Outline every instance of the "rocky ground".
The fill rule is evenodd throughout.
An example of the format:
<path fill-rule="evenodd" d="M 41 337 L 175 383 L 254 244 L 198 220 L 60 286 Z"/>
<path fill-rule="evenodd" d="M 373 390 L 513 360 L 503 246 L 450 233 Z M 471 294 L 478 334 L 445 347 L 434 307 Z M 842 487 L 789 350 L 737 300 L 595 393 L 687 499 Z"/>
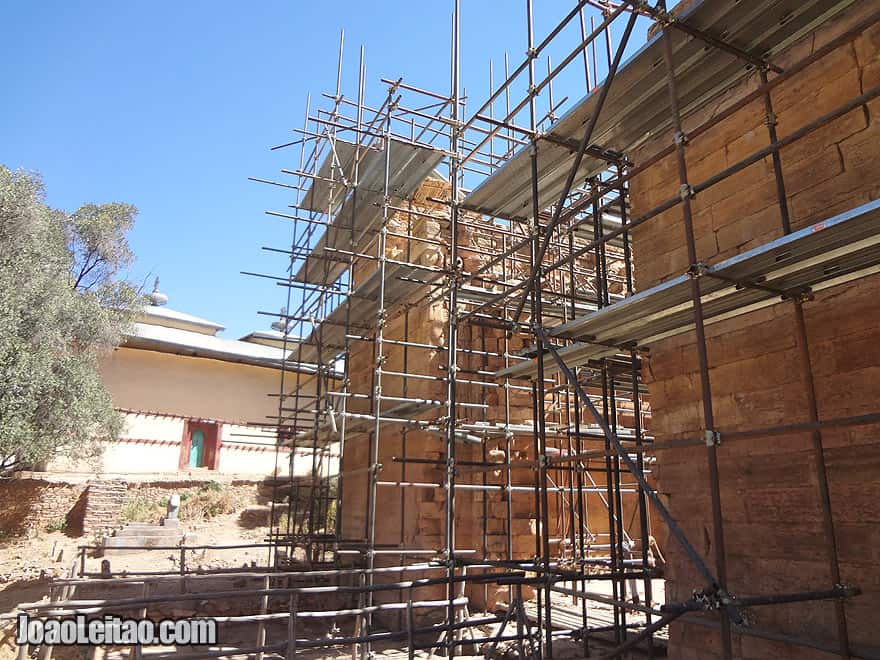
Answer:
<path fill-rule="evenodd" d="M 78 546 L 94 542 L 84 537 L 69 537 L 62 531 L 41 534 L 33 538 L 7 538 L 0 541 L 0 614 L 12 611 L 19 602 L 38 600 L 48 594 L 49 579 L 68 575 L 72 567 L 79 568 Z M 196 534 L 200 545 L 238 545 L 260 543 L 266 538 L 267 527 L 253 524 L 253 516 L 246 518 L 239 513 L 217 516 L 209 521 L 184 523 L 185 530 Z M 211 569 L 266 565 L 268 558 L 268 549 L 241 548 L 237 549 L 189 553 L 187 560 L 188 566 Z M 108 555 L 113 572 L 129 572 L 175 570 L 179 568 L 179 552 L 158 550 Z M 100 572 L 102 558 L 90 554 L 86 560 L 86 571 Z"/>
<path fill-rule="evenodd" d="M 67 576 L 73 567 L 79 568 L 78 546 L 87 543 L 87 539 L 67 537 L 63 532 L 52 532 L 30 539 L 6 539 L 0 542 L 0 614 L 13 612 L 19 603 L 37 601 L 48 598 L 50 579 Z M 262 543 L 269 529 L 263 524 L 269 520 L 255 507 L 242 513 L 223 515 L 209 521 L 186 524 L 187 531 L 197 534 L 199 545 L 237 545 Z M 240 548 L 188 554 L 187 567 L 209 570 L 214 569 L 265 566 L 269 558 L 268 549 Z M 178 570 L 179 552 L 157 550 L 116 554 L 108 556 L 114 574 Z M 14 642 L 14 623 L 0 621 L 0 660 L 17 657 Z M 320 660 L 351 656 L 352 647 L 334 649 L 298 650 L 297 657 L 306 660 Z M 579 644 L 561 640 L 554 654 L 561 658 L 584 657 Z M 501 642 L 492 654 L 492 658 L 519 658 L 517 643 Z M 71 660 L 88 657 L 85 649 L 57 648 L 53 656 L 57 660 Z M 374 657 L 389 660 L 408 657 L 406 653 L 379 644 Z M 228 644 L 247 646 L 253 643 L 253 623 L 241 628 L 241 640 L 228 640 Z M 87 556 L 86 571 L 100 572 L 102 557 Z M 461 648 L 459 657 L 471 657 L 466 653 L 483 653 L 488 649 L 480 644 Z M 103 658 L 128 658 L 130 649 L 111 649 Z M 489 638 L 497 634 L 497 625 L 489 625 L 474 634 Z M 327 631 L 316 629 L 308 631 L 301 629 L 305 638 L 321 638 Z M 285 639 L 285 628 L 269 632 L 269 640 Z M 426 652 L 416 654 L 421 658 L 430 655 Z M 267 654 L 266 658 L 284 657 Z"/>

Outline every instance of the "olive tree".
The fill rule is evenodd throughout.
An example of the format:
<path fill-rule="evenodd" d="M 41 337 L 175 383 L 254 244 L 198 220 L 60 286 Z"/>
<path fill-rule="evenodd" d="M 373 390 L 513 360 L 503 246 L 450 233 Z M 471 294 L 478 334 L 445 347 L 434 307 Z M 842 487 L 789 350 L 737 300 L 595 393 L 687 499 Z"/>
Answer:
<path fill-rule="evenodd" d="M 123 422 L 99 376 L 97 366 L 99 358 L 117 345 L 140 302 L 139 290 L 121 276 L 133 258 L 126 239 L 137 210 L 128 204 L 85 205 L 72 214 L 50 208 L 45 202 L 43 185 L 37 174 L 10 170 L 0 164 L 0 475 L 64 455 L 82 460 L 97 459 L 103 442 L 117 438 Z"/>

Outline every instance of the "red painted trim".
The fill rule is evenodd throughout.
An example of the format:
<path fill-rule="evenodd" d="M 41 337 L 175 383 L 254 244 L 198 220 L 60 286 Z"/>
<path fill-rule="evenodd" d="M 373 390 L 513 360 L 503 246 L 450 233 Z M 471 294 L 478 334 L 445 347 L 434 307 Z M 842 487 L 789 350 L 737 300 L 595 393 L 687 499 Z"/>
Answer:
<path fill-rule="evenodd" d="M 196 430 L 201 430 L 204 435 L 204 455 L 205 467 L 216 470 L 219 463 L 219 435 L 220 425 L 215 423 L 198 422 L 186 420 L 184 424 L 183 438 L 181 444 L 181 451 L 179 459 L 179 469 L 183 470 L 189 468 L 189 455 L 191 447 L 191 433 Z"/>
<path fill-rule="evenodd" d="M 191 440 L 192 422 L 186 419 L 183 426 L 183 433 L 181 442 L 181 446 L 179 458 L 179 470 L 185 470 L 189 465 L 189 457 L 191 446 Z"/>
<path fill-rule="evenodd" d="M 205 462 L 205 466 L 213 470 L 217 470 L 219 465 L 219 459 L 221 444 L 222 432 L 222 424 L 214 424 L 209 427 L 212 430 L 210 434 L 206 433 Z"/>
<path fill-rule="evenodd" d="M 234 441 L 219 442 L 220 447 L 224 448 L 228 451 L 240 451 L 247 452 L 251 451 L 264 452 L 276 452 L 276 445 L 267 443 L 261 446 L 249 444 L 238 443 Z M 182 441 L 176 440 L 165 440 L 145 438 L 119 438 L 113 441 L 107 441 L 107 444 L 119 443 L 138 444 L 157 446 L 181 446 Z M 289 453 L 291 448 L 285 447 L 281 447 L 277 450 L 283 453 Z"/>

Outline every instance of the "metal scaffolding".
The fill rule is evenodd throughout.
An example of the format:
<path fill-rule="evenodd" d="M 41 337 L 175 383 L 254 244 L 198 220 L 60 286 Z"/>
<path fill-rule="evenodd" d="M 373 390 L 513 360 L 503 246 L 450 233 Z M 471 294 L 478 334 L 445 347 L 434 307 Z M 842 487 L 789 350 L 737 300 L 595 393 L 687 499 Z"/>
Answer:
<path fill-rule="evenodd" d="M 356 100 L 342 94 L 343 39 L 335 90 L 308 109 L 296 139 L 273 149 L 297 149 L 299 164 L 282 180 L 254 179 L 293 192 L 290 208 L 266 213 L 292 223 L 291 245 L 272 251 L 288 258 L 289 272 L 274 278 L 288 299 L 277 324 L 292 367 L 282 372 L 276 420 L 280 446 L 311 455 L 310 474 L 296 474 L 293 462 L 274 479 L 271 562 L 287 582 L 252 593 L 284 598 L 287 639 L 234 652 L 295 654 L 297 648 L 354 645 L 354 654 L 367 658 L 376 644 L 393 644 L 407 652 L 480 653 L 480 644 L 515 643 L 523 657 L 551 658 L 560 639 L 575 640 L 585 656 L 614 658 L 635 649 L 654 657 L 663 629 L 676 620 L 719 627 L 722 658 L 732 658 L 731 635 L 751 635 L 858 658 L 849 641 L 843 602 L 860 591 L 841 582 L 822 446 L 823 429 L 879 421 L 880 415 L 820 420 L 817 410 L 802 308 L 813 292 L 880 271 L 880 202 L 875 201 L 799 231 L 791 227 L 779 150 L 879 95 L 878 86 L 781 138 L 768 120 L 767 146 L 697 183 L 689 175 L 686 156 L 690 143 L 757 99 L 771 118 L 771 92 L 880 20 L 877 11 L 784 71 L 774 55 L 854 4 L 851 0 L 702 0 L 679 16 L 666 10 L 664 0 L 579 0 L 540 43 L 534 35 L 532 0 L 526 0 L 527 57 L 496 85 L 491 67 L 488 99 L 470 113 L 460 86 L 460 6 L 453 0 L 449 92 L 439 93 L 387 78 L 383 103 L 367 105 L 364 49 L 360 50 Z M 829 579 L 812 590 L 741 598 L 729 592 L 718 466 L 719 427 L 715 421 L 704 326 L 774 304 L 793 305 L 809 404 L 806 422 L 723 433 L 726 443 L 793 431 L 811 431 L 824 530 Z M 700 262 L 693 228 L 692 197 L 769 156 L 783 236 L 719 263 Z M 651 433 L 650 393 L 641 380 L 641 351 L 652 343 L 686 331 L 696 335 L 704 436 L 656 442 Z M 656 448 L 705 446 L 710 492 L 714 562 L 705 559 L 659 497 L 652 476 Z M 688 273 L 642 291 L 635 289 L 632 231 L 670 209 L 679 209 Z M 838 639 L 827 644 L 748 626 L 747 607 L 826 599 L 834 602 Z M 652 589 L 661 574 L 653 527 L 667 528 L 701 577 L 689 599 L 657 605 Z M 296 599 L 314 587 L 345 594 L 352 602 L 325 612 L 326 619 L 353 621 L 350 631 L 297 640 L 296 621 L 316 615 L 298 610 Z M 667 157 L 675 157 L 677 181 L 664 202 L 634 218 L 628 201 L 631 180 Z M 681 118 L 757 70 L 760 84 L 685 134 Z M 582 66 L 586 95 L 560 117 L 552 83 L 563 70 Z M 537 69 L 550 47 L 579 26 L 581 39 L 542 78 Z M 674 139 L 643 163 L 630 157 L 648 138 L 667 133 Z M 649 42 L 624 62 L 634 30 L 648 21 L 658 26 Z M 408 527 L 429 504 L 439 516 L 436 530 L 416 534 Z M 502 615 L 473 615 L 473 603 L 494 610 L 490 589 L 505 590 Z M 595 605 L 604 604 L 611 620 L 593 619 Z M 291 587 L 290 576 L 309 583 L 334 586 Z M 518 85 L 528 90 L 522 99 L 510 100 Z"/>
<path fill-rule="evenodd" d="M 781 139 L 770 121 L 767 147 L 697 184 L 688 177 L 687 144 L 758 97 L 773 117 L 769 91 L 831 51 L 827 46 L 786 71 L 774 64 L 773 55 L 852 3 L 806 2 L 780 27 L 759 10 L 762 3 L 702 2 L 681 17 L 668 13 L 663 2 L 594 2 L 583 0 L 539 44 L 535 41 L 531 2 L 527 2 L 527 58 L 497 86 L 491 69 L 488 99 L 469 115 L 459 88 L 459 3 L 453 15 L 450 93 L 437 94 L 391 79 L 381 107 L 367 107 L 362 50 L 357 103 L 345 100 L 338 85 L 330 108 L 308 115 L 299 144 L 301 167 L 294 172 L 295 213 L 277 214 L 294 221 L 289 291 L 298 291 L 299 307 L 288 315 L 294 360 L 317 363 L 317 376 L 282 386 L 278 430 L 294 447 L 337 448 L 342 461 L 317 460 L 321 483 L 334 483 L 316 500 L 288 498 L 287 529 L 279 526 L 272 538 L 289 558 L 302 546 L 312 564 L 359 563 L 364 569 L 365 607 L 373 607 L 374 574 L 383 551 L 402 565 L 427 549 L 404 541 L 405 490 L 424 489 L 444 505 L 442 547 L 431 549 L 446 578 L 446 634 L 431 645 L 453 655 L 465 642 L 457 627 L 465 622 L 460 583 L 487 585 L 485 570 L 493 568 L 495 585 L 511 585 L 508 611 L 533 654 L 552 658 L 554 638 L 571 634 L 589 653 L 591 599 L 612 605 L 614 655 L 638 645 L 652 654 L 655 633 L 679 617 L 703 610 L 718 612 L 724 657 L 731 657 L 731 633 L 762 634 L 746 627 L 742 611 L 750 604 L 833 598 L 837 604 L 839 654 L 850 658 L 842 600 L 859 590 L 841 585 L 822 457 L 821 428 L 852 420 L 822 420 L 810 413 L 829 549 L 829 582 L 812 592 L 739 599 L 728 593 L 713 403 L 704 325 L 787 300 L 797 308 L 799 343 L 806 347 L 801 305 L 813 292 L 878 271 L 877 201 L 798 232 L 791 229 L 778 150 L 876 96 L 876 88 Z M 658 497 L 650 477 L 653 460 L 648 395 L 640 377 L 640 349 L 683 331 L 696 332 L 705 437 L 660 443 L 660 447 L 706 445 L 712 508 L 714 566 L 703 559 Z M 772 157 L 783 237 L 720 263 L 708 265 L 698 259 L 690 206 L 693 196 L 767 156 Z M 631 231 L 676 206 L 681 209 L 689 272 L 648 290 L 635 292 Z M 690 600 L 652 607 L 652 578 L 658 574 L 651 539 L 652 516 L 681 545 L 703 579 Z M 628 186 L 633 177 L 671 155 L 678 164 L 678 186 L 668 200 L 638 217 L 629 217 Z M 681 117 L 754 70 L 761 72 L 758 88 L 685 136 Z M 425 344 L 407 333 L 410 310 L 441 300 L 447 312 L 442 343 Z M 557 119 L 552 82 L 566 66 L 583 62 L 587 95 Z M 348 539 L 341 529 L 354 499 L 342 496 L 355 474 L 366 474 L 364 534 Z M 566 27 L 580 23 L 581 41 L 539 80 L 538 61 Z M 534 549 L 527 557 L 514 548 L 514 504 L 532 498 Z M 492 493 L 506 506 L 504 553 L 499 558 L 486 550 Z M 401 533 L 395 544 L 376 539 L 389 490 L 398 490 Z M 455 499 L 480 492 L 482 530 L 462 535 L 463 518 Z M 640 18 L 657 22 L 657 35 L 624 65 L 624 51 Z M 560 630 L 553 622 L 558 595 L 572 596 L 581 610 L 580 625 Z M 675 140 L 646 162 L 633 163 L 627 155 L 661 131 L 670 131 Z M 357 352 L 369 352 L 373 371 L 367 391 L 354 391 L 351 370 Z M 445 184 L 427 208 L 412 205 L 420 185 L 443 170 Z M 436 438 L 426 457 L 407 449 L 407 437 L 424 431 Z M 345 448 L 366 435 L 367 462 L 351 467 Z M 384 478 L 383 443 L 395 443 L 398 478 Z M 411 254 L 426 246 L 443 254 L 441 265 L 426 266 Z M 446 355 L 435 373 L 420 372 L 424 352 Z M 528 621 L 521 585 L 533 587 L 538 602 Z M 641 580 L 644 606 L 627 597 L 627 580 Z M 418 466 L 437 468 L 436 482 L 407 474 Z M 592 593 L 589 581 L 611 581 L 611 595 Z M 511 105 L 511 90 L 524 79 L 529 93 Z M 434 397 L 411 395 L 413 382 L 426 382 Z M 391 317 L 404 315 L 404 333 L 388 332 Z M 359 629 L 368 645 L 373 623 L 368 613 Z M 392 348 L 403 353 L 399 368 L 387 367 Z M 597 503 L 604 512 L 606 530 L 596 534 Z M 414 230 L 420 222 L 437 226 L 433 236 Z M 865 22 L 837 39 L 841 44 L 865 28 Z M 516 415 L 526 395 L 531 419 Z M 751 438 L 773 429 L 753 429 L 737 435 Z M 326 517 L 335 496 L 335 530 Z"/>

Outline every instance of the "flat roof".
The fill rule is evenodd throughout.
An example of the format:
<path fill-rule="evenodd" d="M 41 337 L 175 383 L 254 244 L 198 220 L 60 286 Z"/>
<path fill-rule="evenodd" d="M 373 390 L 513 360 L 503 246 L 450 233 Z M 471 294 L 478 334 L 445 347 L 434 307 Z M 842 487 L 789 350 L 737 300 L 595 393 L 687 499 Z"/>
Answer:
<path fill-rule="evenodd" d="M 217 337 L 213 335 L 136 321 L 127 335 L 121 347 L 158 351 L 167 353 L 206 358 L 270 368 L 280 369 L 283 365 L 285 369 L 307 373 L 315 373 L 314 365 L 298 363 L 290 361 L 291 351 L 287 351 L 285 361 L 285 352 L 280 348 L 252 342 Z"/>

